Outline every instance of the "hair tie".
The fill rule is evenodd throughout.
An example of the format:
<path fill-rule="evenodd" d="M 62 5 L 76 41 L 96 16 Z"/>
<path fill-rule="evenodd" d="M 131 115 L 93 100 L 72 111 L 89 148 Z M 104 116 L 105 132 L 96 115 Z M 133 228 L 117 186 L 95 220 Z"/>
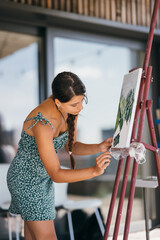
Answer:
<path fill-rule="evenodd" d="M 71 151 L 67 152 L 70 154 L 68 155 L 72 155 L 72 152 Z"/>

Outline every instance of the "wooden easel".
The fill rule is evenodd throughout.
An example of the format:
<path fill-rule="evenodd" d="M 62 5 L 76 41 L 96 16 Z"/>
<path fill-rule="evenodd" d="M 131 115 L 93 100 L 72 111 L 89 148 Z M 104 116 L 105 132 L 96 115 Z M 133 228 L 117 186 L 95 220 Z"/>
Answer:
<path fill-rule="evenodd" d="M 144 144 L 145 148 L 153 152 L 154 153 L 154 157 L 156 168 L 159 188 L 160 190 L 160 163 L 158 151 L 157 143 L 153 121 L 151 109 L 152 105 L 152 100 L 147 100 L 149 89 L 150 84 L 152 77 L 151 72 L 152 74 L 152 67 L 148 66 L 153 38 L 156 21 L 160 0 L 155 0 L 155 3 L 151 21 L 150 29 L 147 44 L 145 56 L 141 81 L 136 111 L 135 115 L 133 128 L 132 132 L 131 141 L 132 142 L 136 141 Z M 123 236 L 123 240 L 128 240 L 129 229 L 130 225 L 132 209 L 133 202 L 135 190 L 136 179 L 138 168 L 138 164 L 134 158 L 130 188 L 126 218 L 124 232 Z M 131 158 L 129 155 L 126 160 L 125 169 L 124 171 L 122 184 L 118 207 L 116 220 L 113 237 L 113 240 L 117 239 L 118 235 L 122 212 L 123 205 L 126 189 L 128 178 L 129 169 L 130 169 Z M 103 240 L 107 240 L 111 223 L 115 202 L 119 186 L 120 178 L 124 160 L 122 157 L 119 162 L 116 176 L 110 206 L 106 226 L 105 232 Z M 152 145 L 142 142 L 142 136 L 143 128 L 144 124 L 145 114 L 147 114 L 148 123 L 152 144 Z M 136 131 L 138 128 L 137 137 L 136 136 Z M 137 123 L 139 118 L 139 124 Z"/>

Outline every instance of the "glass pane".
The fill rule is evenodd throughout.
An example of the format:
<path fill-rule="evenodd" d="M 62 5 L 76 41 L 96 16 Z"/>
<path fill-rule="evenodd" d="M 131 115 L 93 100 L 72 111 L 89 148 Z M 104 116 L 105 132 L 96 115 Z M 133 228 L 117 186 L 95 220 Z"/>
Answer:
<path fill-rule="evenodd" d="M 79 115 L 78 124 L 77 140 L 86 143 L 98 143 L 111 136 L 112 138 L 116 119 L 122 83 L 124 74 L 128 73 L 128 71 L 136 67 L 142 66 L 143 55 L 144 55 L 143 51 L 139 51 L 118 45 L 96 43 L 57 37 L 53 41 L 54 45 L 55 69 L 54 68 L 55 75 L 62 71 L 71 71 L 77 74 L 85 84 L 88 98 L 88 103 Z M 107 217 L 107 211 L 109 208 L 110 198 L 113 190 L 114 178 L 116 173 L 118 162 L 112 158 L 110 166 L 107 169 L 102 177 L 76 183 L 72 183 L 69 189 L 69 193 L 85 198 L 85 196 L 95 196 L 101 198 L 103 202 L 102 211 L 105 221 Z M 136 191 L 136 197 L 133 208 L 138 210 L 132 215 L 133 220 L 138 220 L 143 218 L 142 204 L 141 190 Z M 95 155 L 81 157 L 75 156 L 77 168 L 81 168 L 93 166 L 95 162 L 96 155 Z M 60 152 L 59 157 L 61 164 L 70 166 L 68 153 L 67 155 L 64 150 Z M 127 188 L 126 197 L 128 197 L 129 192 L 129 188 Z M 126 208 L 127 204 L 127 199 L 125 199 L 124 207 Z M 122 217 L 122 222 L 124 223 L 126 217 Z M 113 218 L 113 224 L 115 221 L 115 215 Z M 131 170 L 129 174 L 131 175 Z"/>
<path fill-rule="evenodd" d="M 0 50 L 1 48 L 0 57 L 0 120 L 0 162 L 10 162 L 12 159 L 16 151 L 18 142 L 19 140 L 23 122 L 26 116 L 38 103 L 38 88 L 38 43 L 39 39 L 33 36 L 22 34 L 14 33 L 10 32 L 0 31 Z"/>
<path fill-rule="evenodd" d="M 55 74 L 56 74 L 62 71 L 71 71 L 77 74 L 82 80 L 86 86 L 88 99 L 88 104 L 84 106 L 84 108 L 80 114 L 78 122 L 78 140 L 87 143 L 98 143 L 108 137 L 112 137 L 117 113 L 120 94 L 123 79 L 123 75 L 127 73 L 131 69 L 139 66 L 139 58 L 140 52 L 124 47 L 106 44 L 93 43 L 89 42 L 75 40 L 62 38 L 54 38 Z M 116 160 L 113 160 L 113 164 L 108 168 L 106 172 L 111 174 L 115 173 L 117 164 Z M 87 161 L 87 165 L 92 164 L 92 161 Z"/>

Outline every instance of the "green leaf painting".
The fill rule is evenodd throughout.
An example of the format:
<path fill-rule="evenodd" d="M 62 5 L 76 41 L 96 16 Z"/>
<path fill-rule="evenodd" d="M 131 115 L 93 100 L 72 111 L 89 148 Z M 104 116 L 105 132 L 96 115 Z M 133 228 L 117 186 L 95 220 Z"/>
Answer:
<path fill-rule="evenodd" d="M 120 134 L 118 133 L 114 139 L 113 141 L 113 145 L 116 146 L 119 142 Z"/>
<path fill-rule="evenodd" d="M 125 118 L 126 122 L 130 121 L 132 112 L 133 105 L 134 99 L 134 89 L 131 89 L 128 94 L 126 100 L 125 114 Z"/>
<path fill-rule="evenodd" d="M 128 148 L 130 145 L 133 128 L 138 98 L 141 79 L 143 70 L 142 68 L 138 68 L 124 75 L 122 85 L 120 99 L 118 105 L 118 110 L 117 114 L 116 121 L 113 138 L 113 142 L 112 147 L 121 148 Z"/>
<path fill-rule="evenodd" d="M 115 127 L 115 131 L 113 132 L 117 132 L 116 131 L 119 126 L 120 131 L 119 132 L 115 138 L 115 141 L 113 142 L 113 146 L 116 146 L 119 142 L 120 137 L 120 133 L 122 129 L 124 122 L 128 123 L 130 121 L 131 117 L 132 111 L 134 100 L 134 89 L 131 89 L 128 93 L 126 98 L 124 97 L 122 93 L 121 94 L 119 105 L 117 117 Z"/>

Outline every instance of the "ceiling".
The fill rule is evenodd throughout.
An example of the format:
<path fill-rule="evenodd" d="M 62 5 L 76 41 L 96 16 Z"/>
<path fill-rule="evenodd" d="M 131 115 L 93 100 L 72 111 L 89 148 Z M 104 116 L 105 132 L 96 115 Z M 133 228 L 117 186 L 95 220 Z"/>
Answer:
<path fill-rule="evenodd" d="M 4 31 L 0 31 L 0 58 L 3 58 L 9 55 L 14 53 L 14 52 L 27 46 L 35 42 L 37 42 L 38 38 L 34 36 L 23 34 L 15 33 Z"/>

